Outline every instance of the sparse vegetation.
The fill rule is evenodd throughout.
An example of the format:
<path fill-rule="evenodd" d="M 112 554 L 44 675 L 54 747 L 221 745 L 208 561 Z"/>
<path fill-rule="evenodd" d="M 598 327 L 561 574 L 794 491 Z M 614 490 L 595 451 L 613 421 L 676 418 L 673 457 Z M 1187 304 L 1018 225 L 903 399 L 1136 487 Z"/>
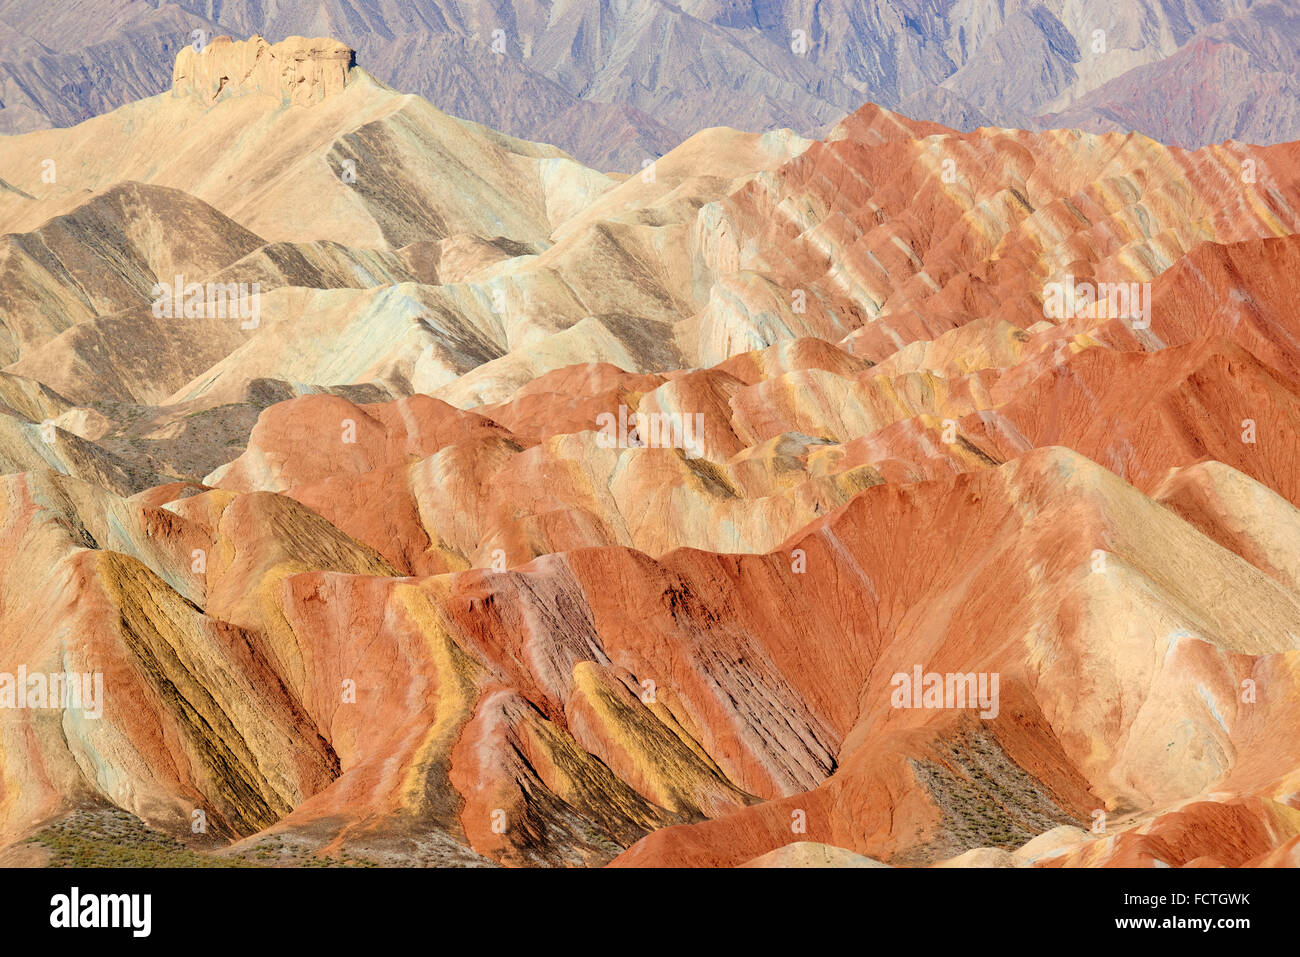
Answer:
<path fill-rule="evenodd" d="M 167 834 L 149 827 L 133 815 L 116 808 L 77 809 L 67 817 L 42 829 L 27 842 L 45 846 L 51 853 L 50 867 L 119 868 L 129 867 L 200 868 L 225 868 L 286 866 L 309 867 L 376 867 L 375 862 L 343 852 L 333 857 L 319 857 L 304 845 L 288 845 L 278 836 L 269 836 L 258 841 L 251 847 L 234 854 L 224 854 L 216 850 L 191 848 Z"/>

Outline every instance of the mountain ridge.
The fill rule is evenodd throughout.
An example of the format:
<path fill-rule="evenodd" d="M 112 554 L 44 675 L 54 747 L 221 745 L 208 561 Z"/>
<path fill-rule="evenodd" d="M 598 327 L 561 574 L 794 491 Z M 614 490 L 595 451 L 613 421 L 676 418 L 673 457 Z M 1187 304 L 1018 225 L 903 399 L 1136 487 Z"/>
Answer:
<path fill-rule="evenodd" d="M 267 10 L 260 3 L 184 0 L 180 3 L 99 1 L 119 16 L 72 12 L 47 16 L 33 0 L 13 0 L 0 9 L 0 21 L 15 35 L 0 115 L 0 133 L 71 124 L 112 107 L 164 89 L 178 49 L 219 36 L 284 38 L 329 33 L 355 49 L 381 81 L 422 95 L 447 111 L 528 139 L 551 141 L 596 169 L 634 172 L 702 127 L 727 124 L 756 131 L 785 127 L 816 137 L 867 100 L 966 131 L 982 126 L 1029 128 L 1078 127 L 1094 132 L 1140 130 L 1170 144 L 1193 148 L 1228 139 L 1264 143 L 1300 139 L 1295 53 L 1300 22 L 1286 0 L 1260 0 L 1231 4 L 1175 0 L 1123 10 L 1098 0 L 1042 0 L 986 10 L 949 0 L 936 7 L 910 0 L 868 4 L 830 3 L 675 4 L 645 0 L 621 7 L 606 2 L 557 4 L 543 0 L 482 6 L 455 0 L 292 2 Z M 1216 79 L 1193 103 L 1185 79 L 1196 71 L 1214 72 Z M 88 50 L 80 42 L 87 34 L 105 36 Z"/>

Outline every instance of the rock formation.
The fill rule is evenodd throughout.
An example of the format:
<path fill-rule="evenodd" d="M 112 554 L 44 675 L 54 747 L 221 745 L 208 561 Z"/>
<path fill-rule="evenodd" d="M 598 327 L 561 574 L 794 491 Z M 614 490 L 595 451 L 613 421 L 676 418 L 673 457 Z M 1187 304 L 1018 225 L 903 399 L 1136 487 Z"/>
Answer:
<path fill-rule="evenodd" d="M 291 37 L 273 45 L 257 35 L 246 41 L 234 41 L 228 36 L 219 36 L 206 43 L 199 39 L 178 54 L 173 71 L 172 92 L 176 95 L 196 95 L 210 105 L 227 96 L 254 93 L 277 97 L 287 104 L 309 106 L 341 92 L 346 85 L 355 54 L 345 45 L 332 39 Z"/>

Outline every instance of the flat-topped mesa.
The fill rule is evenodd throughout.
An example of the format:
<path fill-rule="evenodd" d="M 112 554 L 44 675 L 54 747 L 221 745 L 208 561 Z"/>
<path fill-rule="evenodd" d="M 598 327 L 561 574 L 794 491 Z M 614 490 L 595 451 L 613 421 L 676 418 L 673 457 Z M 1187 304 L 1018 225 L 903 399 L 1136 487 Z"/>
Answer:
<path fill-rule="evenodd" d="M 257 34 L 246 41 L 235 41 L 227 36 L 216 37 L 200 51 L 189 45 L 178 53 L 173 72 L 173 95 L 198 95 L 210 104 L 230 95 L 258 93 L 280 98 L 282 102 L 297 105 L 311 105 L 344 90 L 355 52 L 340 41 L 326 38 L 310 39 L 294 36 L 272 45 Z"/>

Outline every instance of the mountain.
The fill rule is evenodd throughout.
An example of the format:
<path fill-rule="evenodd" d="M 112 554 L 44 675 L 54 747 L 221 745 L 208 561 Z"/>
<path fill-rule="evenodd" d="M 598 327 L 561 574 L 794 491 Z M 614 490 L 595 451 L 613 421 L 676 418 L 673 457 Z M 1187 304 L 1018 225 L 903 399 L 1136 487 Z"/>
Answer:
<path fill-rule="evenodd" d="M 97 0 L 53 10 L 37 0 L 5 0 L 0 6 L 6 53 L 0 63 L 0 133 L 69 125 L 167 88 L 172 60 L 182 48 L 228 34 L 237 38 L 330 35 L 350 45 L 374 77 L 391 86 L 418 94 L 448 112 L 524 138 L 553 143 L 597 169 L 634 172 L 702 128 L 722 125 L 756 131 L 788 127 L 805 136 L 819 136 L 866 101 L 961 130 L 987 126 L 1044 130 L 1068 126 L 1099 133 L 1137 131 L 1172 145 L 1193 148 L 1230 139 L 1263 144 L 1300 139 L 1300 93 L 1296 85 L 1300 22 L 1290 0 L 1165 0 L 1117 6 L 1104 0 L 1020 0 L 1002 4 L 909 0 L 787 2 L 551 0 L 294 0 L 268 5 L 257 0 Z"/>
<path fill-rule="evenodd" d="M 815 140 L 789 130 L 702 129 L 632 176 L 595 171 L 558 148 L 499 133 L 381 84 L 343 41 L 254 38 L 180 50 L 168 90 L 73 125 L 0 138 L 0 316 L 5 363 L 0 379 L 0 844 L 11 861 L 83 864 L 130 846 L 140 863 L 581 866 L 1294 866 L 1300 841 L 1300 750 L 1288 734 L 1300 657 L 1300 325 L 1300 142 L 1180 148 L 1137 134 L 991 128 L 964 133 L 867 103 Z M 99 676 L 100 691 L 50 705 L 47 675 Z M 695 7 L 735 30 L 765 8 Z M 46 701 L 4 705 L 20 674 Z"/>

